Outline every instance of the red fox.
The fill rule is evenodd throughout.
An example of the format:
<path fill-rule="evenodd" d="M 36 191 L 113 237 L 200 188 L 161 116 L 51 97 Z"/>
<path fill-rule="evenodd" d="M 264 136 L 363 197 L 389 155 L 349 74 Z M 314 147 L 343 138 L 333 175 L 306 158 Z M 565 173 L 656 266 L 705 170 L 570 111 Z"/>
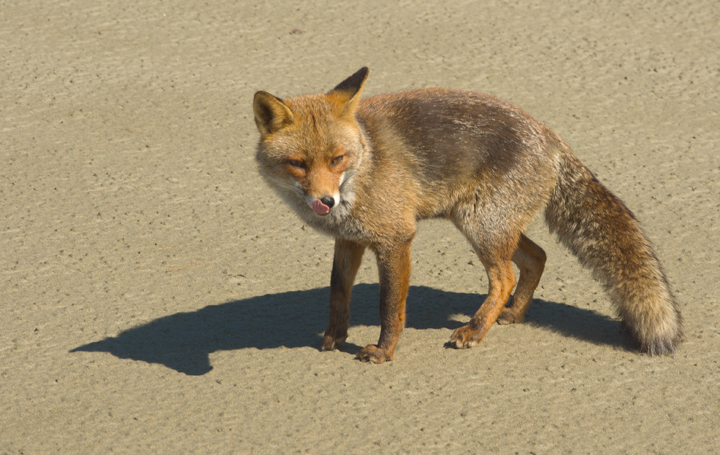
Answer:
<path fill-rule="evenodd" d="M 496 321 L 501 324 L 522 322 L 544 269 L 546 252 L 523 234 L 530 222 L 544 207 L 546 224 L 602 283 L 639 348 L 650 355 L 672 353 L 682 337 L 681 316 L 658 259 L 632 213 L 572 153 L 570 149 L 555 133 L 514 105 L 488 95 L 465 91 L 431 88 L 360 99 L 369 71 L 364 67 L 327 93 L 281 99 L 261 90 L 255 94 L 253 108 L 260 139 L 257 154 L 260 173 L 309 226 L 336 238 L 330 288 L 329 322 L 322 343 L 322 350 L 332 350 L 347 340 L 351 290 L 366 247 L 375 252 L 379 274 L 381 331 L 378 343 L 359 350 L 358 359 L 378 363 L 394 359 L 394 351 L 405 322 L 405 307 L 411 270 L 410 249 L 419 219 L 448 218 L 465 235 L 485 268 L 490 283 L 487 297 L 468 324 L 454 331 L 449 344 L 460 349 L 477 345 Z M 515 293 L 516 281 L 511 261 L 517 265 L 520 272 Z"/>

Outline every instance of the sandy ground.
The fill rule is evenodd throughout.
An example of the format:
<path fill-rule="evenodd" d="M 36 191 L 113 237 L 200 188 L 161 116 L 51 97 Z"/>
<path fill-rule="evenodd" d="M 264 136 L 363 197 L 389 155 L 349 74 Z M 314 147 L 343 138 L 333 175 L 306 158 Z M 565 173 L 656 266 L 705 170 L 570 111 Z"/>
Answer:
<path fill-rule="evenodd" d="M 126 1 L 54 0 L 0 1 L 0 454 L 82 453 L 708 453 L 720 450 L 720 312 L 717 294 L 720 247 L 720 32 L 720 3 L 715 0 L 623 2 L 562 1 L 524 2 L 338 2 Z M 327 90 L 365 64 L 372 69 L 365 95 L 431 86 L 483 91 L 514 102 L 556 130 L 582 159 L 636 214 L 656 246 L 685 318 L 686 340 L 675 355 L 652 359 L 633 350 L 601 289 L 538 221 L 529 233 L 549 254 L 547 269 L 524 324 L 494 328 L 479 347 L 461 352 L 443 347 L 453 330 L 468 320 L 487 291 L 487 279 L 465 240 L 448 222 L 422 223 L 413 248 L 413 272 L 406 327 L 394 362 L 377 366 L 354 360 L 356 349 L 376 341 L 379 331 L 377 271 L 371 254 L 365 257 L 354 294 L 351 334 L 344 350 L 326 353 L 318 351 L 325 323 L 333 240 L 307 229 L 259 178 L 253 157 L 257 135 L 250 112 L 253 92 L 262 89 L 283 96 Z"/>

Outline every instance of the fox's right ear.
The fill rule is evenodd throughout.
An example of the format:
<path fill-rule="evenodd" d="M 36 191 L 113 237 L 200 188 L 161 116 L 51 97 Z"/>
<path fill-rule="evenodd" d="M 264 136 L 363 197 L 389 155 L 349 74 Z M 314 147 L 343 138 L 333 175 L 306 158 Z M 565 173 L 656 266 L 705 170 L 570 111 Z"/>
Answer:
<path fill-rule="evenodd" d="M 263 137 L 275 132 L 281 129 L 285 126 L 293 122 L 294 116 L 290 109 L 281 99 L 263 91 L 259 91 L 254 95 L 253 107 L 256 125 L 258 130 Z"/>

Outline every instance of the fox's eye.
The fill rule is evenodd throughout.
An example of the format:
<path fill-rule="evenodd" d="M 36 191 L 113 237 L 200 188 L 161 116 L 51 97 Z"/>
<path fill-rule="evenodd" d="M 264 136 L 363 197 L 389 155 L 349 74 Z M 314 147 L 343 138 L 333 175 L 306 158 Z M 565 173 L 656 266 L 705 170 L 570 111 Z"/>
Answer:
<path fill-rule="evenodd" d="M 344 159 L 344 156 L 338 156 L 334 158 L 333 159 L 331 162 L 332 165 L 336 165 L 341 163 Z"/>
<path fill-rule="evenodd" d="M 293 167 L 303 169 L 305 166 L 303 162 L 299 160 L 296 160 L 292 159 L 287 162 Z"/>

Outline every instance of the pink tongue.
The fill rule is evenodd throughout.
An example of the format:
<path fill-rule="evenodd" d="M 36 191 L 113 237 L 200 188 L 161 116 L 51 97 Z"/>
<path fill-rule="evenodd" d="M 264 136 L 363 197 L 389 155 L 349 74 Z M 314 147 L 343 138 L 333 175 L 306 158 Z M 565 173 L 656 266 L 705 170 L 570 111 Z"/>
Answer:
<path fill-rule="evenodd" d="M 317 199 L 313 201 L 312 206 L 313 211 L 317 214 L 321 215 L 325 215 L 329 213 L 330 209 L 328 206 L 323 203 L 318 199 Z"/>

